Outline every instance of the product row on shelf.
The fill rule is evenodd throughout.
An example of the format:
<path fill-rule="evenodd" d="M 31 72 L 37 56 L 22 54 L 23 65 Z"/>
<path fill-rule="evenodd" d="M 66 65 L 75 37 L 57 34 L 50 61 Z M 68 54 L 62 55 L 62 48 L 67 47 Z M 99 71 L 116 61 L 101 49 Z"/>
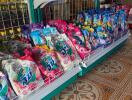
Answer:
<path fill-rule="evenodd" d="M 63 75 L 68 71 L 79 66 L 80 63 L 94 53 L 97 49 L 102 48 L 107 48 L 110 46 L 127 33 L 128 29 L 126 22 L 126 13 L 124 9 L 115 9 L 110 8 L 105 10 L 99 9 L 95 10 L 95 9 L 85 11 L 78 14 L 76 19 L 74 23 L 69 23 L 63 20 L 50 20 L 45 27 L 43 24 L 33 24 L 28 26 L 24 26 L 22 30 L 23 30 L 20 38 L 14 39 L 15 40 L 2 41 L 0 51 L 1 49 L 0 56 L 0 70 L 1 68 L 0 77 L 0 100 L 9 99 L 13 99 L 17 97 L 23 98 L 27 96 L 32 94 L 32 92 L 36 91 L 42 87 L 49 85 L 54 81 Z"/>

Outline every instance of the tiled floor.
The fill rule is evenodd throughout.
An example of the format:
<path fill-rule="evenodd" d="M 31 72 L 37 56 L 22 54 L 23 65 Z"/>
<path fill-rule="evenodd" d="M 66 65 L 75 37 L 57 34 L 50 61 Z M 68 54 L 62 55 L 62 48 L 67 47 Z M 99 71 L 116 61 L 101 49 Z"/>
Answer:
<path fill-rule="evenodd" d="M 132 37 L 130 37 L 123 48 L 121 48 L 118 52 L 114 54 L 101 64 L 96 67 L 93 71 L 89 73 L 85 76 L 81 78 L 76 82 L 67 88 L 52 100 L 132 100 Z"/>

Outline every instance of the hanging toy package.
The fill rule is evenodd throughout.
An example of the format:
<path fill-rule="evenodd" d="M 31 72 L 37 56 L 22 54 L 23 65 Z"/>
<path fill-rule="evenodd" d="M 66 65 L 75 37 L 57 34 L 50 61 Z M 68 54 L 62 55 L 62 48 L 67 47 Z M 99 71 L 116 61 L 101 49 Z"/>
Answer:
<path fill-rule="evenodd" d="M 5 100 L 14 99 L 16 96 L 14 92 L 9 84 L 6 76 L 1 72 L 0 73 L 0 100 Z"/>
<path fill-rule="evenodd" d="M 31 93 L 42 86 L 44 84 L 38 68 L 36 64 L 34 62 L 26 60 L 12 59 L 8 60 L 5 60 L 2 62 L 3 68 L 7 74 L 9 78 L 11 84 L 16 94 L 21 98 L 22 98 L 27 95 Z"/>

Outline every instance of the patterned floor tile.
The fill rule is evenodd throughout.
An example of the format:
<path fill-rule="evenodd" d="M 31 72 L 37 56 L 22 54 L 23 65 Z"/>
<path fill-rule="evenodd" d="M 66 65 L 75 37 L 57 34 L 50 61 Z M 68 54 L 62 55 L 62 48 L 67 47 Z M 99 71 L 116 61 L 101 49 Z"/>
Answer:
<path fill-rule="evenodd" d="M 58 96 L 54 99 L 57 100 L 102 100 L 100 99 L 99 99 L 101 95 L 99 94 L 101 93 L 99 89 L 100 88 L 95 87 L 97 86 L 93 84 L 95 83 L 91 83 L 89 80 L 89 82 L 81 81 L 77 81 L 75 84 L 70 86 L 66 89 Z"/>
<path fill-rule="evenodd" d="M 129 72 L 130 74 L 130 72 L 132 68 L 131 66 L 132 66 L 131 64 L 128 64 L 119 60 L 113 59 L 108 59 L 108 60 L 104 62 L 95 68 L 92 73 L 97 75 L 103 78 L 104 78 L 109 81 L 113 82 L 115 84 L 121 84 L 121 83 L 127 76 Z"/>

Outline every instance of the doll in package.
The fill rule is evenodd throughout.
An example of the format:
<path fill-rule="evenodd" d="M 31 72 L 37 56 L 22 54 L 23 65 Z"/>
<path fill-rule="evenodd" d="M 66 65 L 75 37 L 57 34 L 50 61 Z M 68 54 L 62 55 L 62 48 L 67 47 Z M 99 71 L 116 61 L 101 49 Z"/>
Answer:
<path fill-rule="evenodd" d="M 14 92 L 9 84 L 7 79 L 5 75 L 1 72 L 0 73 L 0 100 L 5 100 L 14 99 L 16 96 Z"/>
<path fill-rule="evenodd" d="M 5 60 L 2 62 L 3 68 L 7 74 L 9 78 L 11 84 L 16 94 L 22 98 L 23 97 L 31 93 L 35 90 L 39 88 L 44 84 L 38 68 L 36 64 L 34 62 L 26 60 L 12 59 L 8 60 Z"/>
<path fill-rule="evenodd" d="M 49 83 L 48 82 L 49 79 L 51 83 L 53 81 L 57 78 L 60 77 L 63 73 L 63 69 L 60 63 L 59 62 L 59 61 L 56 56 L 56 54 L 52 52 L 53 53 L 47 53 L 43 54 L 42 58 L 41 56 L 41 61 L 42 67 L 40 67 L 40 69 L 44 76 L 45 74 L 46 78 L 44 79 L 45 83 Z"/>
<path fill-rule="evenodd" d="M 107 41 L 109 39 L 109 43 L 108 42 L 108 41 L 107 42 L 109 44 L 110 43 L 112 43 L 114 35 L 112 25 L 112 13 L 108 12 L 105 12 L 103 16 L 103 26 L 105 29 L 108 39 L 107 38 Z"/>
<path fill-rule="evenodd" d="M 26 44 L 20 41 L 15 40 L 11 40 L 7 42 L 8 49 L 9 53 L 13 55 L 14 57 L 18 57 L 17 58 L 25 55 L 24 50 L 25 48 L 30 47 L 32 46 L 30 44 Z"/>

